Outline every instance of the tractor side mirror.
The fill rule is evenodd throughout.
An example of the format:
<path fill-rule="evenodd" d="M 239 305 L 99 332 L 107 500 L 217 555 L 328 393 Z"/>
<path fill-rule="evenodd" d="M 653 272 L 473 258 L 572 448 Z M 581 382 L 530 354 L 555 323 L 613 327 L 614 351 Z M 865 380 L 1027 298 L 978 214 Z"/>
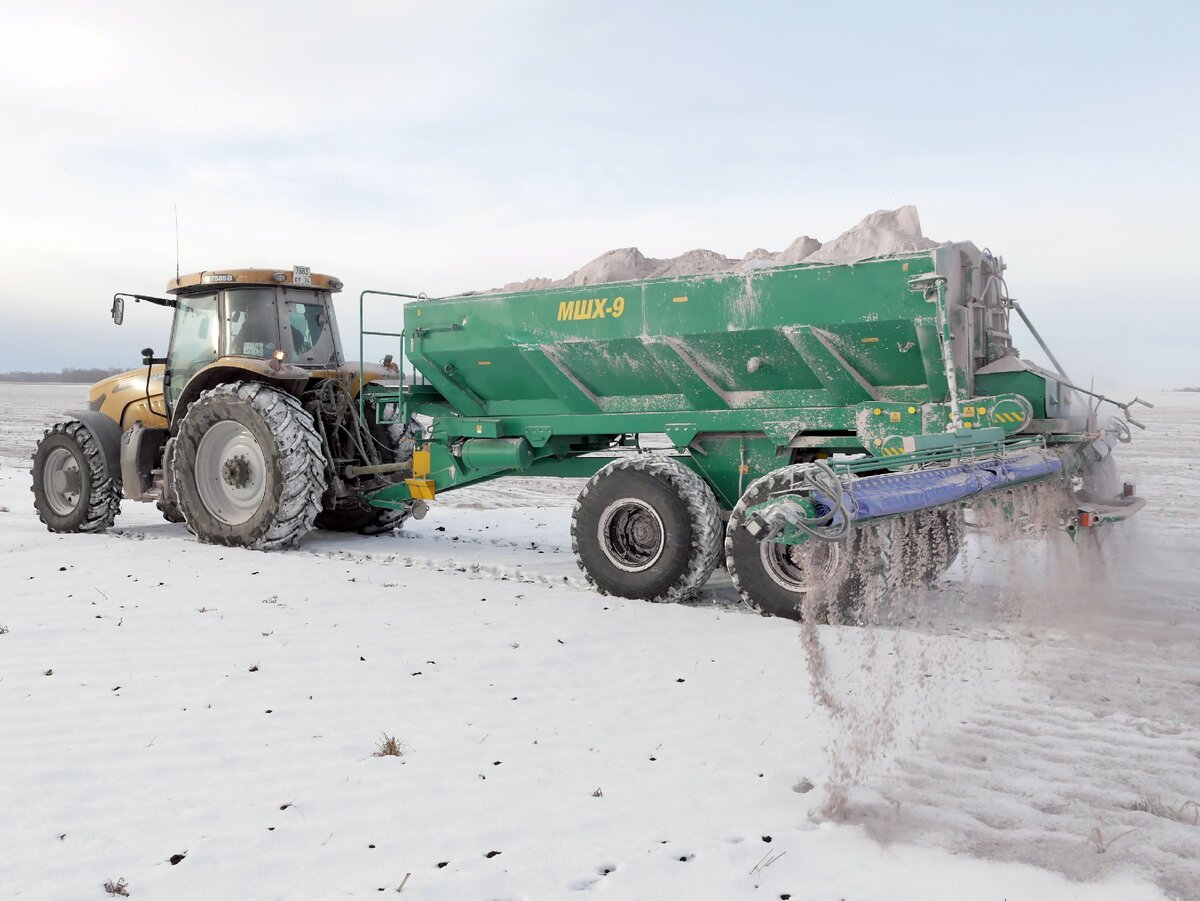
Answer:
<path fill-rule="evenodd" d="M 114 296 L 112 304 L 111 313 L 113 323 L 119 326 L 123 323 L 124 307 L 124 299 L 118 296 Z"/>
<path fill-rule="evenodd" d="M 142 349 L 142 359 L 143 365 L 148 366 L 152 365 L 154 362 L 154 352 L 152 348 L 147 347 Z"/>

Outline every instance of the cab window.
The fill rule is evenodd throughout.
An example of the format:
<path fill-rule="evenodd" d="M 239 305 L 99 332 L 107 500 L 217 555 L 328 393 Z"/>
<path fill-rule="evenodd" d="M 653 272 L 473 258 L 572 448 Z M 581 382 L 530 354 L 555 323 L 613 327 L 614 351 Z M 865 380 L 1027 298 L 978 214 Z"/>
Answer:
<path fill-rule="evenodd" d="M 288 359 L 296 365 L 318 367 L 340 365 L 340 348 L 337 342 L 336 325 L 332 317 L 332 309 L 329 294 L 285 288 L 280 289 L 280 315 L 284 348 L 288 353 Z"/>
<path fill-rule="evenodd" d="M 275 289 L 270 287 L 250 287 L 225 291 L 225 329 L 226 355 L 247 356 L 262 359 L 271 357 L 280 346 L 275 306 Z"/>
<path fill-rule="evenodd" d="M 170 385 L 168 392 L 168 401 L 173 405 L 191 375 L 217 358 L 220 329 L 218 319 L 218 298 L 215 293 L 208 295 L 193 295 L 179 298 L 169 354 Z"/>

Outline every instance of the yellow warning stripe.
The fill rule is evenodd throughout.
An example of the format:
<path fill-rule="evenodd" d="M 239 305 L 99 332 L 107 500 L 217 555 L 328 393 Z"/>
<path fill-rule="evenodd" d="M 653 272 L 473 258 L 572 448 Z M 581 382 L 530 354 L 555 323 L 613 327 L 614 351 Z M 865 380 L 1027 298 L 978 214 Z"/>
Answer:
<path fill-rule="evenodd" d="M 1023 421 L 1025 417 L 1023 412 L 1015 412 L 1013 413 L 994 413 L 993 415 L 996 420 L 1007 423 L 1019 423 Z"/>

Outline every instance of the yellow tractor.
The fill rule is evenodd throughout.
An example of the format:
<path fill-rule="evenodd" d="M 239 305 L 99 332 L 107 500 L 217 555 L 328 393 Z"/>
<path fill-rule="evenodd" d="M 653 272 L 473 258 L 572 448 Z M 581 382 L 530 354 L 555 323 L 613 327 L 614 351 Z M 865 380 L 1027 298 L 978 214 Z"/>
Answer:
<path fill-rule="evenodd" d="M 299 267 L 290 270 L 246 269 L 207 271 L 175 278 L 167 284 L 167 298 L 123 293 L 113 296 L 112 318 L 120 326 L 127 298 L 173 308 L 175 317 L 165 358 L 143 349 L 143 366 L 91 386 L 88 407 L 47 431 L 33 456 L 34 503 L 43 522 L 54 532 L 102 532 L 113 524 L 122 500 L 155 501 L 168 521 L 185 523 L 202 541 L 265 550 L 292 546 L 314 527 L 371 534 L 391 531 L 414 512 L 415 503 L 396 509 L 373 507 L 365 499 L 370 493 L 410 474 L 413 440 L 410 425 L 395 422 L 395 404 L 377 400 L 397 393 L 372 391 L 360 401 L 361 383 L 394 384 L 401 376 L 392 361 L 362 366 L 344 361 L 331 297 L 343 287 L 340 280 Z"/>

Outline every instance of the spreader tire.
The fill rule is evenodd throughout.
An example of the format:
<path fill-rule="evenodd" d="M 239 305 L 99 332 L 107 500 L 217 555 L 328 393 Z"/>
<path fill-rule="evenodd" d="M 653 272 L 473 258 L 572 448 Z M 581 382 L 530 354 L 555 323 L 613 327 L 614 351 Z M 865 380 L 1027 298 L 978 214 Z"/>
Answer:
<path fill-rule="evenodd" d="M 32 472 L 35 507 L 41 520 L 50 531 L 68 533 L 100 533 L 111 526 L 120 510 L 122 483 L 108 474 L 101 448 L 89 429 L 81 422 L 73 420 L 55 425 L 45 433 L 34 454 Z"/>
<path fill-rule="evenodd" d="M 572 515 L 572 546 L 580 569 L 601 594 L 655 601 L 679 601 L 694 595 L 710 577 L 720 556 L 722 529 L 720 510 L 712 490 L 695 472 L 671 458 L 651 455 L 641 455 L 611 462 L 593 476 L 580 493 Z"/>
<path fill-rule="evenodd" d="M 325 489 L 326 467 L 321 441 L 311 416 L 296 398 L 267 384 L 252 382 L 234 382 L 205 391 L 189 408 L 181 424 L 172 460 L 173 476 L 179 507 L 191 529 L 203 542 L 271 551 L 296 545 L 313 527 Z"/>
<path fill-rule="evenodd" d="M 733 510 L 727 523 L 724 544 L 726 567 L 743 601 L 752 608 L 764 614 L 799 620 L 803 618 L 803 603 L 810 592 L 823 601 L 815 611 L 819 623 L 830 620 L 830 598 L 834 601 L 838 615 L 831 618 L 840 622 L 853 622 L 854 588 L 849 582 L 845 558 L 845 542 L 829 542 L 812 538 L 801 545 L 786 545 L 768 541 L 758 543 L 745 527 L 747 510 L 788 489 L 793 483 L 793 467 L 785 467 L 759 478 L 749 486 Z"/>

